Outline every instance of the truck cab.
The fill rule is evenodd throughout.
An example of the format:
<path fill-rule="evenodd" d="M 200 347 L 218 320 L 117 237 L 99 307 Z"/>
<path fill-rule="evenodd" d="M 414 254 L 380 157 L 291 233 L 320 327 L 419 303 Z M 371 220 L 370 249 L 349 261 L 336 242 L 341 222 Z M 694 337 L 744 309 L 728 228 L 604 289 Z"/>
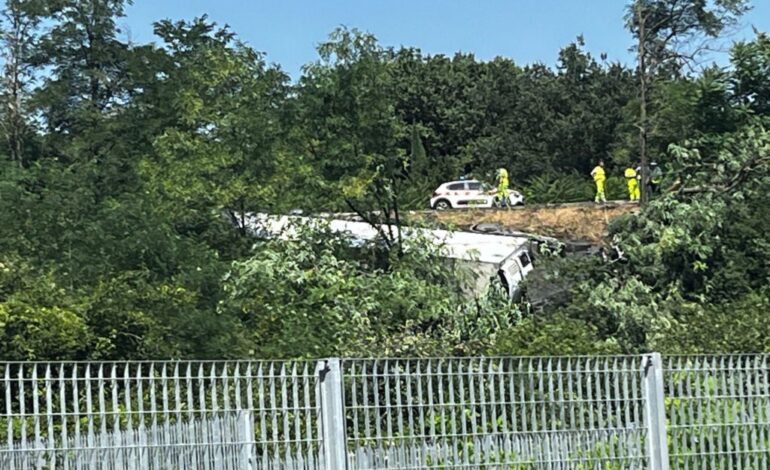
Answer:
<path fill-rule="evenodd" d="M 532 260 L 529 251 L 526 247 L 522 247 L 514 252 L 502 262 L 498 271 L 498 277 L 503 287 L 508 293 L 510 298 L 515 301 L 519 300 L 521 296 L 521 284 L 527 274 L 533 270 Z"/>

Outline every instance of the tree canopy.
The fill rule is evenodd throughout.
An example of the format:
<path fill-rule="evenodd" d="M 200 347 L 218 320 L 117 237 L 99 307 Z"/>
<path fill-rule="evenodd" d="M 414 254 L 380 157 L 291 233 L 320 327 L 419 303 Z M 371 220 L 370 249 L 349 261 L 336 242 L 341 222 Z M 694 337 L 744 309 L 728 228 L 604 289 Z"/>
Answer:
<path fill-rule="evenodd" d="M 252 357 L 310 357 L 327 355 L 546 354 L 658 350 L 682 352 L 766 351 L 770 239 L 765 188 L 770 179 L 770 40 L 764 32 L 732 46 L 729 66 L 683 67 L 685 55 L 697 50 L 703 39 L 717 37 L 747 8 L 747 1 L 629 1 L 629 40 L 643 45 L 644 66 L 631 67 L 586 52 L 587 37 L 579 37 L 559 51 L 557 65 L 519 64 L 504 56 L 482 61 L 471 54 L 431 55 L 411 47 L 388 48 L 367 32 L 345 28 L 334 30 L 296 81 L 230 30 L 204 18 L 155 23 L 155 43 L 129 43 L 118 28 L 129 0 L 5 0 L 0 43 L 4 59 L 0 95 L 0 354 L 10 360 Z M 459 287 L 469 273 L 443 259 L 430 244 L 400 240 L 396 232 L 383 231 L 380 242 L 353 250 L 326 229 L 310 231 L 293 241 L 257 241 L 245 231 L 244 212 L 354 211 L 373 223 L 400 224 L 404 210 L 425 208 L 431 193 L 440 183 L 467 175 L 491 181 L 497 168 L 508 168 L 513 185 L 533 203 L 590 200 L 589 171 L 600 158 L 608 164 L 610 195 L 623 196 L 622 169 L 640 161 L 640 127 L 646 154 L 665 168 L 663 190 L 639 214 L 614 221 L 607 239 L 617 257 L 572 259 L 540 257 L 529 289 L 542 282 L 563 286 L 567 294 L 543 305 L 513 304 L 496 294 L 468 299 Z"/>

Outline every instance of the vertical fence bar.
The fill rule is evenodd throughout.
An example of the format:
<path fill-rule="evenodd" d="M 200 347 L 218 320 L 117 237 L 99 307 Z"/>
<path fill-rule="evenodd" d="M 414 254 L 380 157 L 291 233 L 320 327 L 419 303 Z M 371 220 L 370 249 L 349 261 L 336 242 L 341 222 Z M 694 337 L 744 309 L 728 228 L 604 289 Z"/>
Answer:
<path fill-rule="evenodd" d="M 77 450 L 75 453 L 75 469 L 82 470 L 82 455 L 83 451 L 82 447 L 80 421 L 81 421 L 78 382 L 78 366 L 73 364 L 72 371 L 72 391 L 72 402 L 74 426 L 74 445 Z"/>
<path fill-rule="evenodd" d="M 111 406 L 111 416 L 113 428 L 113 441 L 121 441 L 122 437 L 121 432 L 121 409 L 119 403 L 119 386 L 117 374 L 118 363 L 112 363 L 110 369 Z M 107 455 L 117 468 L 123 468 L 123 463 L 124 459 L 123 450 L 118 448 L 108 450 Z M 86 384 L 90 389 L 90 384 Z"/>
<path fill-rule="evenodd" d="M 186 396 L 187 417 L 188 429 L 188 435 L 189 443 L 194 443 L 196 439 L 196 432 L 194 424 L 196 419 L 195 414 L 195 401 L 193 393 L 192 363 L 187 363 L 185 370 Z M 197 457 L 198 453 L 198 449 L 192 448 L 189 453 L 189 463 L 194 468 L 199 468 L 199 463 Z M 202 418 L 200 422 L 204 421 Z"/>
<path fill-rule="evenodd" d="M 343 407 L 342 382 L 340 360 L 336 358 L 331 358 L 323 361 L 319 361 L 317 367 L 318 381 L 320 393 L 320 401 L 322 428 L 322 440 L 324 469 L 329 470 L 342 470 L 347 469 L 347 460 L 345 422 Z"/>
<path fill-rule="evenodd" d="M 644 385 L 646 408 L 646 414 L 648 430 L 647 442 L 650 470 L 669 470 L 669 465 L 663 383 L 663 368 L 660 353 L 652 353 L 644 356 L 643 362 Z"/>
<path fill-rule="evenodd" d="M 251 362 L 248 362 L 246 370 L 246 405 L 249 412 L 249 417 L 252 421 L 251 433 L 249 436 L 250 442 L 254 443 L 250 445 L 249 450 L 248 463 L 249 461 L 250 468 L 256 468 L 257 463 L 256 454 L 257 451 L 255 443 L 256 438 L 255 435 L 255 425 L 254 421 L 256 417 L 254 413 L 253 384 L 252 380 L 253 374 Z"/>
<path fill-rule="evenodd" d="M 7 437 L 6 442 L 8 453 L 14 453 L 14 424 L 15 418 L 13 410 L 11 367 L 8 363 L 4 367 L 5 371 L 4 376 L 5 402 L 6 428 L 6 433 Z M 11 470 L 15 470 L 15 459 L 12 455 L 9 458 Z"/>
<path fill-rule="evenodd" d="M 152 444 L 152 440 L 147 438 L 146 425 L 146 416 L 144 406 L 146 400 L 143 389 L 143 382 L 145 381 L 145 377 L 143 374 L 143 368 L 142 364 L 137 364 L 135 374 L 137 386 L 137 395 L 138 399 L 137 404 L 138 428 L 139 435 L 141 436 L 140 441 L 139 457 L 137 464 L 138 468 L 145 468 L 149 467 L 149 458 L 148 460 L 149 451 L 148 447 Z"/>
<path fill-rule="evenodd" d="M 98 460 L 95 434 L 94 411 L 92 392 L 92 387 L 91 364 L 86 364 L 83 382 L 83 386 L 85 390 L 86 401 L 85 402 L 86 410 L 87 432 L 87 443 L 88 451 L 87 451 L 89 466 L 93 468 L 96 464 Z"/>
<path fill-rule="evenodd" d="M 39 386 L 37 374 L 38 365 L 34 363 L 32 367 L 31 390 L 31 395 L 33 407 L 33 421 L 34 443 L 34 453 L 33 455 L 35 468 L 40 470 L 42 462 L 42 454 L 41 449 L 43 449 L 40 421 L 39 396 Z"/>
<path fill-rule="evenodd" d="M 239 410 L 237 414 L 238 424 L 238 432 L 239 436 L 237 438 L 240 461 L 239 469 L 248 470 L 253 470 L 252 457 L 255 451 L 254 438 L 254 416 L 250 410 Z"/>
<path fill-rule="evenodd" d="M 127 442 L 122 440 L 122 446 L 127 447 L 126 451 L 127 457 L 126 461 L 129 469 L 136 468 L 135 463 L 138 457 L 136 451 L 136 444 L 133 420 L 132 403 L 131 394 L 132 390 L 130 380 L 131 363 L 126 363 L 124 367 L 123 382 L 125 414 L 127 422 L 126 426 Z"/>
<path fill-rule="evenodd" d="M 24 382 L 25 378 L 24 371 L 24 366 L 20 364 L 18 371 L 18 392 L 19 414 L 21 430 L 20 434 L 21 440 L 21 448 L 26 452 L 28 448 L 27 435 L 27 414 L 25 405 L 26 401 Z M 25 452 L 21 454 L 21 464 L 23 469 L 28 470 L 28 454 Z"/>
<path fill-rule="evenodd" d="M 63 363 L 59 366 L 59 391 L 60 409 L 62 414 L 61 437 L 62 447 L 65 449 L 69 448 L 69 444 L 67 428 L 69 422 L 67 408 L 65 373 L 65 367 Z M 66 455 L 63 455 L 64 470 L 70 470 L 70 459 Z"/>
<path fill-rule="evenodd" d="M 51 367 L 48 363 L 45 368 L 46 394 L 47 431 L 48 444 L 49 466 L 50 469 L 56 468 L 55 455 L 56 455 L 55 448 L 54 422 L 55 418 L 53 412 L 53 382 L 51 376 Z"/>

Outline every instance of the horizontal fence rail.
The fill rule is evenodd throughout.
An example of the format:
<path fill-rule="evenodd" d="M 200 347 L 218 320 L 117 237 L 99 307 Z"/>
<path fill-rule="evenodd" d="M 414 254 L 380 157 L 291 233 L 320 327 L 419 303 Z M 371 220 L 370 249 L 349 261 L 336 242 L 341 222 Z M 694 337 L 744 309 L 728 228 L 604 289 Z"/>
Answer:
<path fill-rule="evenodd" d="M 313 361 L 46 363 L 0 363 L 0 469 L 138 470 L 143 469 L 308 469 L 566 469 L 767 469 L 770 465 L 770 355 L 664 357 L 649 355 L 616 357 L 378 359 L 329 359 Z"/>

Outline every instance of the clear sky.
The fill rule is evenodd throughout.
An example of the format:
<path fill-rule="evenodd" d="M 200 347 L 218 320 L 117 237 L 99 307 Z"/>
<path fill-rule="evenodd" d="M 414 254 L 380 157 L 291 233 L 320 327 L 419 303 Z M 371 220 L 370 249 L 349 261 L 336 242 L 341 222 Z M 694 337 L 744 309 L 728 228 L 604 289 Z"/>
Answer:
<path fill-rule="evenodd" d="M 580 35 L 584 35 L 587 49 L 598 57 L 600 52 L 607 52 L 609 60 L 630 63 L 632 58 L 628 50 L 633 41 L 624 27 L 623 17 L 626 0 L 136 0 L 119 24 L 136 43 L 154 41 L 152 22 L 162 19 L 190 19 L 205 14 L 218 23 L 230 25 L 240 38 L 257 50 L 267 53 L 268 61 L 279 64 L 296 79 L 303 64 L 316 60 L 315 47 L 338 25 L 353 27 L 373 33 L 384 46 L 414 46 L 429 54 L 452 54 L 457 51 L 474 53 L 479 59 L 490 59 L 499 56 L 508 57 L 520 64 L 539 62 L 551 65 L 555 63 L 559 50 Z M 754 10 L 744 19 L 735 39 L 752 37 L 751 25 L 762 31 L 770 31 L 770 0 L 753 0 Z M 713 57 L 720 63 L 726 62 L 726 55 Z"/>

